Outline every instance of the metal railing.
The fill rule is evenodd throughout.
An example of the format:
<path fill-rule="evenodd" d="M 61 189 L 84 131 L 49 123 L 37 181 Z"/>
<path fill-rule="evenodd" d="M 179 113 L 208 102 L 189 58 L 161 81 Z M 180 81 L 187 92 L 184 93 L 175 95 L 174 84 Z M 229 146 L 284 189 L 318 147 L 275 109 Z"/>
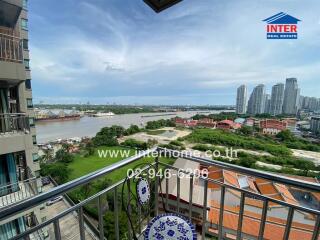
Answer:
<path fill-rule="evenodd" d="M 3 134 L 13 132 L 20 132 L 29 133 L 30 130 L 29 119 L 26 115 L 22 113 L 18 113 L 14 114 L 8 113 L 10 114 L 0 114 L 0 137 L 2 133 Z"/>
<path fill-rule="evenodd" d="M 137 173 L 118 182 L 66 209 L 57 215 L 13 238 L 18 239 L 25 237 L 47 226 L 53 229 L 55 240 L 64 239 L 61 229 L 60 220 L 70 214 L 77 214 L 79 235 L 79 239 L 86 239 L 86 230 L 84 220 L 84 215 L 88 204 L 97 210 L 97 229 L 100 235 L 95 238 L 101 240 L 105 239 L 104 216 L 109 209 L 104 207 L 106 194 L 113 194 L 113 204 L 112 208 L 114 225 L 114 229 L 106 229 L 114 232 L 114 239 L 124 239 L 120 234 L 120 212 L 125 211 L 128 216 L 135 216 L 134 224 L 128 217 L 128 225 L 125 239 L 139 238 L 144 231 L 151 218 L 158 215 L 161 211 L 178 213 L 184 215 L 198 225 L 202 229 L 199 233 L 204 240 L 211 227 L 216 231 L 215 236 L 219 239 L 229 239 L 228 234 L 233 234 L 235 239 L 264 239 L 265 230 L 270 225 L 269 212 L 270 203 L 287 209 L 286 221 L 282 221 L 283 235 L 276 238 L 287 240 L 294 231 L 305 231 L 312 240 L 319 240 L 320 218 L 320 210 L 306 207 L 260 194 L 223 182 L 200 175 L 196 176 L 188 170 L 175 167 L 161 161 L 159 157 L 155 157 L 155 162 L 147 164 Z M 133 163 L 155 152 L 170 155 L 200 164 L 204 166 L 213 166 L 243 174 L 302 189 L 306 191 L 320 193 L 320 184 L 297 180 L 281 176 L 217 161 L 196 157 L 176 151 L 160 148 L 154 148 L 125 159 L 114 164 L 64 184 L 10 207 L 0 210 L 0 222 L 22 212 L 37 206 L 49 200 L 54 197 L 66 194 L 70 191 L 87 184 L 114 171 Z M 157 174 L 151 179 L 147 173 L 146 177 L 152 188 L 153 201 L 146 212 L 141 205 L 135 202 L 135 195 L 131 190 L 136 177 L 152 168 L 157 171 L 164 168 L 184 174 L 190 178 L 189 184 L 181 184 L 182 179 L 180 174 L 173 175 L 169 178 L 160 179 Z M 248 214 L 245 205 L 248 198 L 253 198 L 262 202 L 261 214 L 258 219 L 259 225 L 258 233 L 254 236 L 247 234 L 243 228 L 246 219 L 253 217 Z M 225 223 L 224 218 L 228 211 L 227 197 L 226 193 L 231 190 L 241 193 L 238 214 L 237 229 L 230 229 Z M 220 198 L 218 216 L 218 220 L 213 227 L 208 218 L 209 212 L 213 207 L 208 200 L 211 193 L 208 189 L 208 184 L 217 184 L 220 188 Z M 312 224 L 305 230 L 305 223 L 302 227 L 295 222 L 294 215 L 299 212 L 312 217 Z M 175 184 L 176 193 L 174 200 L 169 192 L 169 184 L 173 179 Z M 195 192 L 195 179 L 202 188 L 202 192 Z M 184 200 L 182 195 L 187 188 L 189 198 Z M 123 191 L 128 193 L 119 202 L 121 188 L 123 197 Z M 195 195 L 201 195 L 201 203 L 196 202 Z M 193 208 L 200 209 L 200 214 L 193 214 Z"/>
<path fill-rule="evenodd" d="M 21 39 L 13 35 L 6 34 L 0 32 L 0 61 L 5 61 L 21 63 L 23 62 L 23 50 L 22 43 Z"/>
<path fill-rule="evenodd" d="M 0 187 L 0 209 L 17 203 L 24 200 L 32 197 L 38 194 L 38 185 L 37 178 L 31 178 L 26 180 L 14 183 L 11 183 L 3 186 L 2 184 Z"/>

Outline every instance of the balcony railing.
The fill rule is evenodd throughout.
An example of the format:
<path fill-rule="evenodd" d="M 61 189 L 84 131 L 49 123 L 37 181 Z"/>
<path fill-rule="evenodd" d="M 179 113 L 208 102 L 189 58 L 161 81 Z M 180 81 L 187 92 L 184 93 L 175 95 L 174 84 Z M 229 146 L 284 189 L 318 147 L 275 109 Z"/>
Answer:
<path fill-rule="evenodd" d="M 17 203 L 24 200 L 32 197 L 38 194 L 38 179 L 36 178 L 32 178 L 20 182 L 8 184 L 4 186 L 0 186 L 0 209 Z"/>
<path fill-rule="evenodd" d="M 16 113 L 18 114 L 0 114 L 0 137 L 2 133 L 3 134 L 8 133 L 20 132 L 29 133 L 30 130 L 29 119 L 26 115 L 21 113 Z"/>
<path fill-rule="evenodd" d="M 22 63 L 23 61 L 23 49 L 21 39 L 15 36 L 0 32 L 0 61 L 4 61 Z"/>
<path fill-rule="evenodd" d="M 213 235 L 219 239 L 306 239 L 319 240 L 320 222 L 320 209 L 310 208 L 292 201 L 286 201 L 273 194 L 263 195 L 258 192 L 253 192 L 244 187 L 238 187 L 230 183 L 194 173 L 188 168 L 179 166 L 176 164 L 172 166 L 162 161 L 156 156 L 154 162 L 143 166 L 140 171 L 118 182 L 66 209 L 55 216 L 48 216 L 48 220 L 11 239 L 21 239 L 45 227 L 49 227 L 53 229 L 55 239 L 64 239 L 60 221 L 68 215 L 77 214 L 79 239 L 86 239 L 85 207 L 90 204 L 91 208 L 96 209 L 97 213 L 96 239 L 105 239 L 105 230 L 114 232 L 114 239 L 142 239 L 146 226 L 152 218 L 162 212 L 175 212 L 188 218 L 197 226 L 199 238 L 206 239 L 206 235 Z M 294 188 L 298 188 L 310 193 L 320 194 L 320 184 L 290 178 L 204 158 L 196 157 L 176 151 L 160 148 L 155 148 L 143 152 L 114 164 L 54 188 L 46 192 L 0 211 L 0 222 L 16 215 L 26 210 L 37 206 L 54 197 L 66 194 L 70 191 L 90 183 L 100 177 L 107 176 L 114 171 L 136 162 L 151 154 L 158 153 L 174 156 L 182 163 L 187 162 L 205 168 L 212 167 L 236 173 L 254 178 L 272 182 L 277 187 L 285 185 Z M 162 178 L 156 174 L 152 177 L 147 173 L 146 177 L 152 189 L 151 204 L 146 209 L 139 204 L 132 190 L 137 176 L 154 169 L 156 173 L 162 168 L 178 173 Z M 120 235 L 120 224 L 119 220 L 120 214 L 124 209 L 128 217 L 127 231 L 124 237 Z M 113 229 L 104 229 L 104 216 L 107 211 L 112 211 L 114 223 Z M 261 209 L 260 214 L 253 214 L 247 204 L 250 199 L 261 203 Z M 229 206 L 231 193 L 239 196 L 239 204 L 234 212 Z M 113 206 L 105 207 L 105 200 L 107 194 L 113 194 Z M 274 211 L 278 211 L 285 209 L 285 217 L 273 217 L 268 215 Z M 265 235 L 270 231 L 271 227 L 275 227 L 276 238 L 271 238 Z M 214 198 L 213 184 L 219 191 L 219 199 Z M 296 216 L 301 214 L 308 223 L 300 223 Z M 234 218 L 238 219 L 230 227 L 227 222 Z M 247 232 L 254 227 L 258 225 L 256 233 Z M 134 221 L 128 216 L 135 216 Z"/>

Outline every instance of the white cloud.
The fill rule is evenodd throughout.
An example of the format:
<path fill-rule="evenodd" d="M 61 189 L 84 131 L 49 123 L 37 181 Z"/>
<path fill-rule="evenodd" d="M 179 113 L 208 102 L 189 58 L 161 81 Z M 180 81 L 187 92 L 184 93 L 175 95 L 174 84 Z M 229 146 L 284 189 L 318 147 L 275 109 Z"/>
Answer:
<path fill-rule="evenodd" d="M 179 95 L 182 85 L 190 91 L 206 93 L 213 90 L 230 88 L 229 93 L 232 94 L 237 85 L 244 83 L 250 84 L 267 83 L 271 84 L 281 81 L 290 76 L 295 76 L 305 83 L 314 82 L 318 77 L 319 62 L 311 60 L 320 53 L 312 51 L 320 47 L 320 30 L 318 24 L 310 24 L 320 18 L 318 12 L 311 13 L 308 9 L 320 9 L 320 2 L 313 0 L 307 5 L 297 0 L 259 2 L 234 0 L 227 2 L 205 0 L 200 2 L 188 1 L 160 15 L 154 15 L 130 3 L 130 8 L 126 8 L 115 1 L 107 2 L 105 9 L 91 1 L 81 1 L 76 10 L 81 14 L 68 16 L 75 22 L 54 27 L 58 23 L 47 21 L 41 12 L 35 12 L 36 19 L 41 19 L 48 28 L 55 30 L 46 32 L 49 36 L 40 35 L 36 38 L 50 38 L 50 41 L 31 43 L 32 65 L 35 80 L 64 87 L 72 87 L 69 91 L 70 96 L 80 94 L 89 96 L 91 91 L 102 86 L 107 86 L 120 98 L 126 96 L 120 92 L 129 93 L 130 89 L 148 97 L 161 95 L 165 96 L 167 91 L 171 91 L 170 95 Z M 280 11 L 285 11 L 303 19 L 303 24 L 299 25 L 299 41 L 270 41 L 265 39 L 265 27 L 262 19 Z"/>

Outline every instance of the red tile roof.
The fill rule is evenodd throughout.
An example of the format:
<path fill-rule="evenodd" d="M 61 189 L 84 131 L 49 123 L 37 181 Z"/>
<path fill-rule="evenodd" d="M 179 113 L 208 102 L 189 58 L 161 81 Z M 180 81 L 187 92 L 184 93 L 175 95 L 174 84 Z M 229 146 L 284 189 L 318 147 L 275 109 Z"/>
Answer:
<path fill-rule="evenodd" d="M 267 217 L 266 227 L 265 225 L 264 239 L 275 240 L 282 239 L 285 230 L 286 220 L 281 219 L 272 217 Z M 242 231 L 243 233 L 257 237 L 259 232 L 261 216 L 258 214 L 246 211 L 245 210 L 243 220 L 243 226 Z M 290 233 L 290 240 L 297 240 L 310 239 L 312 235 L 314 226 L 303 224 L 297 222 L 293 222 L 292 227 Z M 239 207 L 233 207 L 225 206 L 224 213 L 223 226 L 236 232 L 238 225 L 239 211 Z M 210 211 L 208 217 L 208 221 L 214 224 L 218 224 L 219 220 L 219 203 L 212 201 Z M 211 232 L 218 232 L 211 228 Z"/>

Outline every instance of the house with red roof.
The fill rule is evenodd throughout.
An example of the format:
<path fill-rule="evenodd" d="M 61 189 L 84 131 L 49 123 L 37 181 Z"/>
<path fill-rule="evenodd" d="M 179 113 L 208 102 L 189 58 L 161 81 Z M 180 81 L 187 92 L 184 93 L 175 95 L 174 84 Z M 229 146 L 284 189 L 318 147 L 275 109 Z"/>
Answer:
<path fill-rule="evenodd" d="M 176 126 L 185 127 L 193 127 L 197 126 L 198 122 L 198 120 L 187 119 L 177 118 L 176 117 L 175 122 Z"/>
<path fill-rule="evenodd" d="M 261 130 L 263 134 L 271 135 L 275 135 L 284 130 L 287 129 L 288 124 L 287 121 L 280 120 L 274 119 L 264 119 L 266 120 L 261 120 L 259 125 Z"/>
<path fill-rule="evenodd" d="M 239 123 L 235 123 L 234 121 L 230 120 L 223 120 L 217 123 L 217 128 L 220 129 L 229 130 L 233 130 L 241 128 L 242 125 Z"/>

